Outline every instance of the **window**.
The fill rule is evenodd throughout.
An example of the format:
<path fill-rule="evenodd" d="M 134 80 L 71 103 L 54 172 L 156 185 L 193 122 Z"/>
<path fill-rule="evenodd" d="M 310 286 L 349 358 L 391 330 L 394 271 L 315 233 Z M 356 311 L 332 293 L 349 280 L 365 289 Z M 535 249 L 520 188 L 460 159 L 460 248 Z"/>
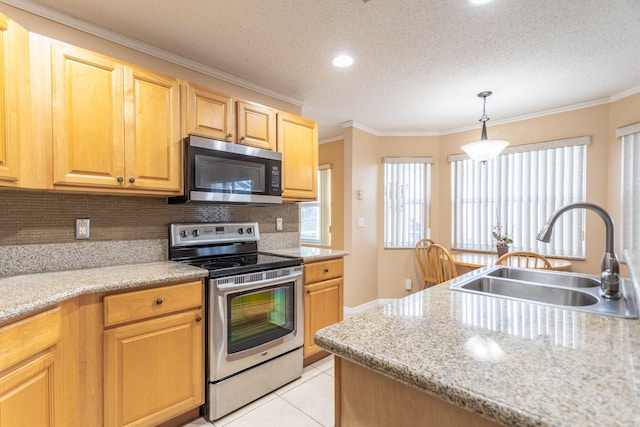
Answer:
<path fill-rule="evenodd" d="M 622 244 L 623 250 L 629 249 L 640 250 L 640 215 L 636 214 L 640 211 L 640 123 L 617 130 L 617 137 L 622 136 L 622 167 L 623 171 L 622 184 Z"/>
<path fill-rule="evenodd" d="M 557 208 L 570 203 L 585 201 L 586 159 L 586 146 L 590 141 L 589 137 L 576 138 L 510 147 L 496 159 L 483 164 L 471 160 L 465 155 L 450 156 L 451 166 L 453 231 L 452 242 L 453 249 L 483 251 L 493 251 L 496 246 L 491 234 L 499 219 L 503 230 L 513 239 L 512 250 L 524 250 L 537 252 L 550 256 L 585 258 L 584 233 L 584 211 L 574 210 L 564 213 L 554 227 L 551 243 L 547 244 L 536 240 L 538 232 Z"/>
<path fill-rule="evenodd" d="M 318 172 L 318 201 L 306 202 L 301 203 L 301 243 L 327 246 L 331 246 L 331 235 L 330 231 L 331 221 L 331 169 L 330 165 L 320 165 Z"/>
<path fill-rule="evenodd" d="M 384 158 L 384 248 L 413 248 L 419 240 L 429 236 L 431 187 L 431 158 Z"/>

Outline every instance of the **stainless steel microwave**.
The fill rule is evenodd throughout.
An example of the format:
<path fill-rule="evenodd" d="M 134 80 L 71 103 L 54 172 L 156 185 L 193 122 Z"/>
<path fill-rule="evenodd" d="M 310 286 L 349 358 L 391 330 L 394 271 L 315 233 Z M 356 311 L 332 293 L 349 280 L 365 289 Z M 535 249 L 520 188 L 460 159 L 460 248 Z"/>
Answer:
<path fill-rule="evenodd" d="M 281 189 L 282 153 L 191 135 L 185 138 L 184 163 L 184 195 L 167 199 L 169 203 L 208 202 L 212 203 L 265 204 L 277 204 L 282 203 Z"/>

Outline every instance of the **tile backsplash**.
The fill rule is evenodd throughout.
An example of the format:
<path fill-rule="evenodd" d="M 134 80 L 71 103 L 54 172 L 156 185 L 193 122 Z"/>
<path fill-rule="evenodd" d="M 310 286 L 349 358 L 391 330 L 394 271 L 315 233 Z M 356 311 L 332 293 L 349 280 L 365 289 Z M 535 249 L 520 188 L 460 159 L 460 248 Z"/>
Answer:
<path fill-rule="evenodd" d="M 0 275 L 59 270 L 141 262 L 166 260 L 168 224 L 178 222 L 224 222 L 247 221 L 258 222 L 261 235 L 259 246 L 260 250 L 299 246 L 299 207 L 297 203 L 264 206 L 246 205 L 218 205 L 202 204 L 168 205 L 165 198 L 150 197 L 93 195 L 14 190 L 0 190 Z M 90 240 L 75 240 L 75 218 L 90 218 Z M 283 218 L 283 232 L 275 232 L 276 217 Z"/>

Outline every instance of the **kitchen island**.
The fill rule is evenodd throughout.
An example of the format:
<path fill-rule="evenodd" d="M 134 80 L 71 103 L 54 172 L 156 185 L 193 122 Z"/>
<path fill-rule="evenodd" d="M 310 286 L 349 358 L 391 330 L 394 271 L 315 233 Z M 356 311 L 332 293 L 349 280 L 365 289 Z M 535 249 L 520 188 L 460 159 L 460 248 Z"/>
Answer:
<path fill-rule="evenodd" d="M 458 410 L 476 418 L 479 425 L 536 426 L 640 426 L 640 320 L 628 320 L 585 313 L 542 305 L 452 291 L 444 284 L 414 294 L 382 307 L 350 318 L 316 332 L 315 342 L 322 348 L 335 354 L 337 391 L 336 406 L 336 426 L 352 425 L 352 418 L 367 419 L 373 410 L 378 420 L 388 408 L 395 425 L 428 425 L 420 397 L 440 402 L 439 411 Z M 628 263 L 639 258 L 627 254 Z M 405 394 L 403 399 L 393 399 L 400 392 Z M 360 391 L 355 390 L 354 381 L 359 381 Z M 368 407 L 361 402 L 367 399 L 372 401 Z M 390 392 L 386 397 L 383 389 L 388 386 Z M 362 389 L 365 384 L 378 388 Z M 398 413 L 403 419 L 394 418 Z"/>

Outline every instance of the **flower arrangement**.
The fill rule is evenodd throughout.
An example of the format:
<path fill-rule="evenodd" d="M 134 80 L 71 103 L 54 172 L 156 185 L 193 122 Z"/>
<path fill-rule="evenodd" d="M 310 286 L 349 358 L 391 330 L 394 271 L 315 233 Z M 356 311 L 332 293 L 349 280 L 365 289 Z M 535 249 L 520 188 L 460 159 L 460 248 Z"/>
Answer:
<path fill-rule="evenodd" d="M 499 254 L 503 254 L 507 252 L 509 244 L 513 243 L 513 239 L 508 235 L 506 231 L 503 231 L 503 227 L 501 223 L 499 214 L 496 211 L 497 224 L 493 227 L 492 236 L 496 242 L 496 248 Z"/>

